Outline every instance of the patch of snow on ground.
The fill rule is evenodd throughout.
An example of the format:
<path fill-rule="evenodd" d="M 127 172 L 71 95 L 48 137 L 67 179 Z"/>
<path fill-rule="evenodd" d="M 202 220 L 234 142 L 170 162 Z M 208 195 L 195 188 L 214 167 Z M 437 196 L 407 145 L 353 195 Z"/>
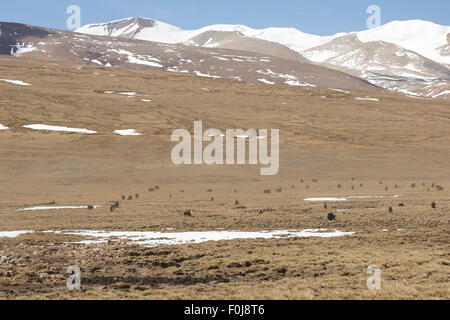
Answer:
<path fill-rule="evenodd" d="M 137 133 L 135 129 L 128 129 L 124 130 L 115 130 L 114 133 L 115 133 L 122 136 L 139 136 L 143 135 L 141 133 Z"/>
<path fill-rule="evenodd" d="M 34 206 L 36 207 L 31 207 L 19 209 L 15 210 L 18 211 L 33 211 L 50 210 L 54 210 L 73 209 L 88 209 L 88 206 Z M 101 207 L 97 205 L 98 206 L 93 206 L 94 209 Z"/>
<path fill-rule="evenodd" d="M 272 85 L 276 83 L 274 82 L 272 82 L 263 78 L 262 79 L 258 79 L 258 81 L 259 81 L 266 84 L 271 84 Z"/>
<path fill-rule="evenodd" d="M 10 52 L 12 56 L 17 56 L 21 54 L 35 51 L 36 49 L 32 44 L 28 44 L 28 45 L 18 43 L 17 45 L 12 46 L 11 52 Z"/>
<path fill-rule="evenodd" d="M 95 134 L 99 132 L 80 128 L 71 128 L 60 126 L 54 126 L 39 124 L 33 124 L 31 125 L 26 125 L 22 127 L 35 130 L 53 131 L 62 132 L 82 133 L 87 134 Z"/>
<path fill-rule="evenodd" d="M 9 238 L 14 238 L 24 234 L 34 233 L 34 231 L 26 230 L 22 230 L 24 231 L 0 231 L 0 238 L 4 237 Z"/>
<path fill-rule="evenodd" d="M 150 247 L 156 247 L 162 245 L 171 245 L 196 244 L 211 241 L 216 241 L 242 239 L 272 239 L 302 237 L 317 237 L 324 238 L 339 237 L 356 234 L 353 232 L 344 232 L 337 230 L 329 231 L 325 229 L 306 229 L 301 231 L 278 230 L 274 231 L 247 232 L 233 231 L 216 231 L 194 232 L 175 232 L 171 233 L 155 232 L 128 232 L 114 231 L 110 232 L 104 231 L 47 231 L 59 234 L 82 236 L 95 238 L 98 240 L 89 240 L 77 242 L 79 244 L 103 243 L 113 238 L 132 241 L 138 244 Z"/>
<path fill-rule="evenodd" d="M 99 61 L 95 59 L 91 60 L 91 62 L 102 66 L 104 65 Z"/>
<path fill-rule="evenodd" d="M 307 198 L 303 200 L 306 201 L 310 201 L 314 202 L 327 201 L 331 202 L 340 201 L 346 201 L 350 199 L 361 199 L 380 198 L 388 198 L 386 197 L 394 198 L 398 198 L 402 196 L 400 195 L 386 196 L 376 195 L 374 196 L 358 196 L 338 197 L 332 197 L 312 198 Z"/>
<path fill-rule="evenodd" d="M 307 198 L 303 200 L 306 201 L 317 202 L 322 201 L 328 201 L 332 202 L 339 201 L 347 201 L 347 198 L 329 197 L 325 197 L 321 198 Z"/>
<path fill-rule="evenodd" d="M 3 126 L 1 123 L 0 126 L 0 130 L 7 130 L 11 128 L 4 126 Z"/>
<path fill-rule="evenodd" d="M 117 94 L 122 95 L 124 95 L 128 96 L 133 97 L 137 96 L 137 93 L 135 92 L 122 92 Z"/>
<path fill-rule="evenodd" d="M 23 82 L 24 81 L 16 80 L 0 79 L 0 81 L 7 82 L 7 83 L 19 85 L 24 86 L 31 86 L 31 84 Z"/>
<path fill-rule="evenodd" d="M 215 58 L 222 61 L 229 61 L 229 59 L 218 56 L 214 56 L 214 58 Z"/>
<path fill-rule="evenodd" d="M 134 64 L 146 65 L 148 66 L 161 68 L 164 67 L 164 66 L 156 62 L 148 61 L 147 61 L 131 56 L 128 57 L 128 62 Z"/>
<path fill-rule="evenodd" d="M 339 89 L 329 88 L 331 90 L 343 93 L 350 94 L 350 92 L 348 91 L 343 90 Z"/>
<path fill-rule="evenodd" d="M 437 94 L 432 96 L 432 98 L 436 98 L 440 96 L 450 94 L 450 90 L 446 90 L 444 91 L 443 91 Z"/>
<path fill-rule="evenodd" d="M 355 100 L 366 101 L 380 101 L 380 100 L 376 98 L 364 97 L 356 97 Z"/>
<path fill-rule="evenodd" d="M 283 83 L 293 86 L 298 86 L 309 87 L 307 86 L 312 87 L 316 87 L 316 85 L 307 83 L 301 83 L 300 81 L 296 80 L 297 81 L 291 80 L 287 80 Z"/>
<path fill-rule="evenodd" d="M 218 79 L 222 77 L 219 76 L 214 76 L 207 74 L 202 73 L 198 71 L 194 71 L 194 72 L 196 76 L 205 77 Z"/>

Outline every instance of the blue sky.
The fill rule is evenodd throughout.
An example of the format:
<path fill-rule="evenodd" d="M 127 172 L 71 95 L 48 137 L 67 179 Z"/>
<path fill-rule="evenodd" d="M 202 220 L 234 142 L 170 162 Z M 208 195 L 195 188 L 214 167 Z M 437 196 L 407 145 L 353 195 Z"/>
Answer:
<path fill-rule="evenodd" d="M 101 0 L 14 0 L 0 2 L 0 21 L 16 22 L 61 29 L 66 29 L 67 7 L 73 4 L 81 7 L 81 21 L 82 25 L 90 23 L 103 22 L 134 16 L 153 18 L 178 26 L 184 29 L 193 29 L 212 24 L 224 23 L 229 24 L 243 24 L 254 28 L 277 27 L 294 27 L 304 32 L 325 35 L 340 32 L 360 30 L 366 29 L 366 22 L 368 15 L 365 9 L 370 5 L 375 4 L 381 8 L 381 14 L 382 24 L 395 20 L 403 20 L 416 19 L 428 20 L 445 25 L 450 25 L 450 0 L 307 0 L 239 0 Z"/>

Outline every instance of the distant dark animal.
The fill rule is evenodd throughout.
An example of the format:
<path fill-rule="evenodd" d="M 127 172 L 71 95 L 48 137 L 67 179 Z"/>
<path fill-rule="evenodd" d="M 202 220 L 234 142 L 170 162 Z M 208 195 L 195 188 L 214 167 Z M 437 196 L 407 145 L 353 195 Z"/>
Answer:
<path fill-rule="evenodd" d="M 128 198 L 128 200 L 132 200 L 132 195 L 129 195 Z"/>
<path fill-rule="evenodd" d="M 153 188 L 149 188 L 149 192 L 154 192 L 156 190 Z"/>
<path fill-rule="evenodd" d="M 327 217 L 329 221 L 334 221 L 336 218 L 336 216 L 332 213 L 328 213 Z"/>
<path fill-rule="evenodd" d="M 235 205 L 239 205 L 239 201 L 237 199 L 235 202 Z"/>
<path fill-rule="evenodd" d="M 276 192 L 282 193 L 280 192 L 282 192 L 282 188 L 281 187 L 277 189 L 276 188 Z"/>
<path fill-rule="evenodd" d="M 387 187 L 385 187 L 385 191 L 388 191 L 389 188 Z"/>
<path fill-rule="evenodd" d="M 383 181 L 379 181 L 380 186 L 382 183 L 383 185 Z"/>
<path fill-rule="evenodd" d="M 208 189 L 207 192 L 210 193 L 214 191 L 212 189 Z"/>
<path fill-rule="evenodd" d="M 211 197 L 211 201 L 214 201 L 214 197 Z"/>
<path fill-rule="evenodd" d="M 406 206 L 402 203 L 399 203 L 398 205 L 399 207 L 403 207 Z"/>
<path fill-rule="evenodd" d="M 359 186 L 362 188 L 364 185 L 361 183 Z"/>
<path fill-rule="evenodd" d="M 324 203 L 324 208 L 327 209 L 328 207 L 327 203 Z"/>
<path fill-rule="evenodd" d="M 310 186 L 308 185 L 306 185 L 306 189 L 310 189 Z"/>
<path fill-rule="evenodd" d="M 125 195 L 122 195 L 122 200 L 125 200 L 126 199 Z"/>
<path fill-rule="evenodd" d="M 337 185 L 338 188 L 342 188 L 342 185 L 340 184 Z"/>
<path fill-rule="evenodd" d="M 139 199 L 139 194 L 135 194 L 135 198 L 138 199 Z"/>
<path fill-rule="evenodd" d="M 352 177 L 351 180 L 354 181 L 356 180 L 355 177 Z"/>
<path fill-rule="evenodd" d="M 261 208 L 258 212 L 259 214 L 263 214 L 264 212 Z"/>
<path fill-rule="evenodd" d="M 156 190 L 160 190 L 160 187 L 158 185 L 153 188 Z"/>
<path fill-rule="evenodd" d="M 398 185 L 396 183 L 395 186 L 396 190 L 398 187 Z"/>
<path fill-rule="evenodd" d="M 114 204 L 115 208 L 119 208 L 119 203 L 117 200 Z"/>
<path fill-rule="evenodd" d="M 238 191 L 236 190 L 234 190 L 234 193 L 238 193 Z"/>
<path fill-rule="evenodd" d="M 180 191 L 180 193 L 184 193 L 185 192 L 182 188 Z"/>
<path fill-rule="evenodd" d="M 86 208 L 89 210 L 93 210 L 95 208 L 91 205 L 90 205 Z"/>
<path fill-rule="evenodd" d="M 443 191 L 444 189 L 445 188 L 439 185 L 437 185 L 436 188 L 438 191 Z"/>
<path fill-rule="evenodd" d="M 434 201 L 431 205 L 432 208 L 435 209 L 437 208 L 435 207 L 437 207 L 435 202 Z"/>
<path fill-rule="evenodd" d="M 110 212 L 113 212 L 115 210 L 115 206 L 113 205 L 111 205 L 110 208 Z"/>
<path fill-rule="evenodd" d="M 319 181 L 316 179 L 312 179 L 312 182 L 317 183 Z"/>
<path fill-rule="evenodd" d="M 388 212 L 392 214 L 393 212 L 393 208 L 391 207 L 390 206 L 388 210 L 390 211 Z"/>
<path fill-rule="evenodd" d="M 411 188 L 416 188 L 416 184 L 414 183 L 412 183 L 411 186 Z"/>
<path fill-rule="evenodd" d="M 355 186 L 352 185 L 352 190 L 355 190 Z"/>
<path fill-rule="evenodd" d="M 431 186 L 433 188 L 435 188 L 436 184 L 434 181 Z"/>
<path fill-rule="evenodd" d="M 264 189 L 264 194 L 270 194 L 271 192 L 271 190 L 270 189 L 266 189 L 265 191 Z"/>
<path fill-rule="evenodd" d="M 184 216 L 187 217 L 191 217 L 192 215 L 190 210 L 186 210 L 184 213 Z"/>
<path fill-rule="evenodd" d="M 303 183 L 304 183 L 304 179 L 300 179 L 300 182 Z"/>

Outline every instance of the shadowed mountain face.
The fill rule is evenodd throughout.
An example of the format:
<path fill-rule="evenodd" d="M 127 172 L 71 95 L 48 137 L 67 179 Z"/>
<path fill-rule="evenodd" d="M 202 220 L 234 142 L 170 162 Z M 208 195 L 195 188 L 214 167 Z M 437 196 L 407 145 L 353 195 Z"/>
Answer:
<path fill-rule="evenodd" d="M 22 24 L 12 23 L 4 23 L 0 22 L 0 54 L 7 55 L 12 55 L 16 54 L 18 47 L 20 48 L 20 44 L 27 41 L 27 39 L 33 39 L 37 40 L 41 39 L 45 39 L 51 36 L 51 32 L 47 31 L 46 29 Z"/>
<path fill-rule="evenodd" d="M 375 90 L 381 89 L 361 79 L 339 71 L 320 66 L 307 62 L 296 53 L 282 46 L 271 44 L 271 49 L 264 53 L 259 53 L 221 48 L 208 48 L 179 44 L 165 44 L 154 42 L 112 37 L 103 37 L 16 24 L 1 23 L 6 35 L 1 37 L 1 42 L 4 54 L 74 65 L 81 67 L 85 65 L 97 65 L 107 67 L 144 68 L 153 68 L 178 73 L 192 74 L 198 76 L 247 82 L 260 82 L 268 84 L 283 84 L 295 86 L 328 87 L 348 89 Z M 228 39 L 238 42 L 238 35 L 223 34 Z M 255 40 L 251 45 L 265 45 L 263 40 Z M 270 52 L 278 56 L 268 55 Z"/>

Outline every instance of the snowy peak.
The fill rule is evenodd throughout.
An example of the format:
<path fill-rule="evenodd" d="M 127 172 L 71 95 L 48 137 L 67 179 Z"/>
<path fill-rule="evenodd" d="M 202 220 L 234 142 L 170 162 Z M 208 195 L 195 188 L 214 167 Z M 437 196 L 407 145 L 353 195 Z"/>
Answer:
<path fill-rule="evenodd" d="M 433 60 L 437 62 L 450 65 L 450 57 L 446 57 L 439 54 L 439 48 L 447 44 L 450 32 L 450 26 L 444 26 L 436 24 L 432 22 L 420 20 L 411 20 L 407 21 L 394 21 L 380 27 L 356 33 L 360 42 L 380 41 L 389 42 L 409 50 L 414 51 L 429 59 Z"/>
<path fill-rule="evenodd" d="M 381 41 L 391 43 L 416 52 L 429 59 L 442 64 L 450 65 L 450 56 L 441 53 L 443 47 L 448 46 L 450 37 L 450 26 L 443 26 L 432 22 L 420 20 L 396 21 L 391 22 L 377 28 L 359 32 L 340 33 L 328 36 L 321 36 L 305 33 L 293 28 L 277 28 L 255 29 L 242 25 L 234 25 L 220 24 L 208 26 L 195 30 L 183 30 L 177 27 L 156 20 L 143 18 L 129 18 L 100 24 L 87 25 L 77 30 L 77 32 L 102 36 L 124 37 L 172 44 L 187 42 L 193 38 L 205 32 L 215 31 L 226 32 L 237 32 L 246 37 L 269 41 L 280 44 L 290 49 L 300 53 L 312 48 L 323 45 L 343 36 L 356 33 L 358 39 L 363 42 Z"/>
<path fill-rule="evenodd" d="M 220 24 L 208 26 L 195 30 L 184 30 L 155 20 L 140 18 L 130 18 L 104 24 L 84 26 L 77 32 L 106 36 L 123 37 L 172 44 L 183 44 L 196 47 L 239 50 L 257 53 L 292 61 L 305 62 L 305 58 L 326 67 L 346 72 L 366 80 L 373 84 L 394 91 L 399 91 L 411 94 L 439 95 L 443 92 L 448 92 L 450 72 L 450 26 L 443 26 L 432 22 L 420 20 L 394 21 L 373 29 L 357 32 L 340 33 L 328 36 L 322 36 L 305 33 L 294 28 L 277 28 L 255 29 L 242 25 L 232 25 Z"/>
<path fill-rule="evenodd" d="M 121 37 L 135 39 L 150 40 L 143 38 L 139 35 L 143 32 L 147 32 L 151 30 L 156 34 L 160 34 L 161 35 L 183 31 L 181 29 L 156 20 L 138 17 L 133 17 L 109 22 L 107 23 L 85 25 L 76 31 L 76 32 L 100 36 Z"/>
<path fill-rule="evenodd" d="M 187 42 L 193 38 L 203 33 L 212 31 L 221 32 L 234 32 L 239 33 L 246 37 L 269 41 L 280 44 L 287 47 L 292 50 L 299 52 L 328 42 L 342 34 L 326 37 L 304 33 L 294 28 L 277 28 L 255 29 L 242 25 L 219 24 L 208 26 L 195 30 L 183 30 L 179 28 L 153 19 L 137 18 L 128 18 L 121 20 L 98 24 L 93 24 L 84 26 L 76 31 L 80 33 L 102 36 L 123 37 L 171 44 Z"/>

